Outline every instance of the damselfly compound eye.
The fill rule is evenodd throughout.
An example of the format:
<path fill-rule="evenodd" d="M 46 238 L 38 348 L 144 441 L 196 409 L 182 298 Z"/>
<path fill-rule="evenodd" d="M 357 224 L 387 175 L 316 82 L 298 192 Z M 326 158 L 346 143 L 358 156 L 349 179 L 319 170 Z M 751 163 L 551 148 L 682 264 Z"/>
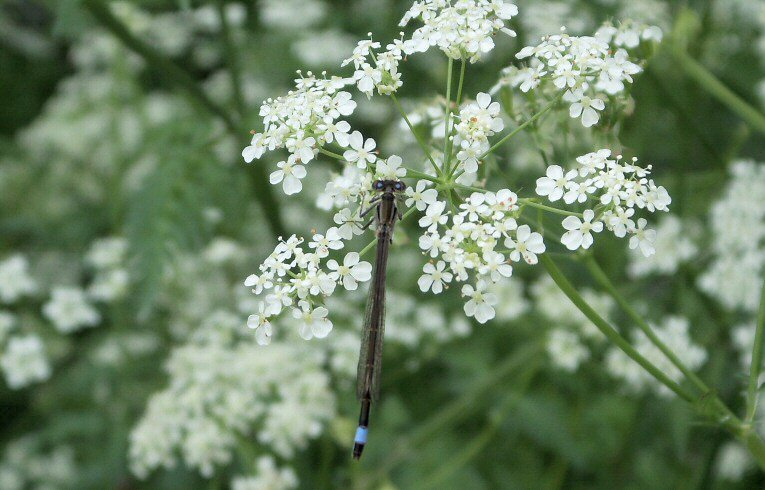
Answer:
<path fill-rule="evenodd" d="M 378 180 L 374 182 L 373 187 L 374 189 L 378 190 L 382 190 L 384 187 L 384 183 L 382 180 Z"/>

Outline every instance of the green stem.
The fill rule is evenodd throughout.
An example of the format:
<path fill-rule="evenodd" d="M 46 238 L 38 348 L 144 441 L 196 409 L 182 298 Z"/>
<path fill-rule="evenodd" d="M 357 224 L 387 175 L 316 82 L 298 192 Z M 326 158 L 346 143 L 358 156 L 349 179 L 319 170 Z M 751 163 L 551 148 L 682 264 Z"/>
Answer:
<path fill-rule="evenodd" d="M 591 254 L 585 260 L 585 264 L 592 275 L 596 280 L 614 299 L 624 311 L 635 323 L 638 327 L 661 352 L 703 393 L 710 393 L 710 389 L 692 370 L 688 368 L 666 344 L 661 340 L 650 326 L 635 310 L 616 288 Z"/>
<path fill-rule="evenodd" d="M 518 133 L 534 122 L 554 107 L 554 106 L 562 97 L 564 92 L 561 92 L 545 106 L 545 107 L 535 114 L 529 119 L 513 130 L 496 143 L 488 150 L 477 159 L 482 160 L 487 156 L 492 153 L 498 148 Z"/>
<path fill-rule="evenodd" d="M 574 304 L 607 338 L 660 382 L 683 399 L 691 403 L 695 403 L 695 397 L 679 385 L 660 369 L 643 356 L 613 327 L 595 311 L 579 293 L 577 289 L 572 285 L 550 257 L 545 254 L 540 254 L 540 261 L 551 277 L 561 290 Z"/>
<path fill-rule="evenodd" d="M 526 198 L 519 198 L 518 202 L 531 207 L 541 210 L 560 215 L 567 216 L 575 216 L 583 219 L 583 214 L 552 207 L 536 202 L 532 199 Z"/>
<path fill-rule="evenodd" d="M 756 412 L 758 397 L 759 378 L 762 366 L 764 332 L 765 328 L 765 282 L 762 288 L 756 327 L 755 336 L 750 367 L 750 373 L 747 397 L 746 423 L 751 423 L 754 419 Z"/>
<path fill-rule="evenodd" d="M 223 108 L 215 103 L 200 87 L 195 79 L 185 70 L 151 46 L 132 34 L 128 29 L 111 11 L 108 3 L 97 0 L 83 0 L 82 4 L 99 24 L 110 32 L 130 50 L 141 56 L 156 73 L 182 88 L 191 100 L 196 102 L 204 109 L 222 121 L 231 136 L 235 138 L 241 137 L 239 123 Z M 272 232 L 276 236 L 286 236 L 286 230 L 279 215 L 277 202 L 268 180 L 264 166 L 254 165 L 250 172 L 255 196 L 260 202 L 264 215 L 268 222 Z"/>
<path fill-rule="evenodd" d="M 669 48 L 669 53 L 673 56 L 685 73 L 720 102 L 727 107 L 758 132 L 765 134 L 765 115 L 756 109 L 732 91 L 701 64 L 688 55 L 685 51 L 677 48 Z"/>
<path fill-rule="evenodd" d="M 232 89 L 234 97 L 234 101 L 237 106 L 237 111 L 241 114 L 246 114 L 246 103 L 243 94 L 241 83 L 241 70 L 238 58 L 235 44 L 231 35 L 231 27 L 226 14 L 226 4 L 225 0 L 218 0 L 217 5 L 221 26 L 221 34 L 224 45 L 225 54 L 229 68 Z"/>
<path fill-rule="evenodd" d="M 422 139 L 415 129 L 402 107 L 396 96 L 392 93 L 390 96 L 400 114 L 404 119 L 411 132 L 426 155 L 438 176 L 441 172 L 432 155 L 427 145 Z"/>
<path fill-rule="evenodd" d="M 446 173 L 449 163 L 448 155 L 449 137 L 451 130 L 451 93 L 453 73 L 453 60 L 450 56 L 448 59 L 447 76 L 446 99 L 444 129 L 445 130 L 444 137 L 444 144 L 442 168 L 442 173 Z"/>
<path fill-rule="evenodd" d="M 328 150 L 320 146 L 319 151 L 319 152 L 323 154 L 337 159 L 344 162 L 346 161 L 343 155 L 338 154 Z"/>

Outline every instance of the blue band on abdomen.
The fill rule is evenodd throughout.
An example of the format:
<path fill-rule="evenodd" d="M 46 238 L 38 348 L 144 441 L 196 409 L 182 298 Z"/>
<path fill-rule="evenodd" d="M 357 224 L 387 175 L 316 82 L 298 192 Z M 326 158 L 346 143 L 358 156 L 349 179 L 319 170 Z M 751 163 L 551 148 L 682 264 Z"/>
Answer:
<path fill-rule="evenodd" d="M 359 426 L 356 432 L 354 441 L 355 443 L 364 444 L 367 442 L 367 438 L 368 428 Z"/>

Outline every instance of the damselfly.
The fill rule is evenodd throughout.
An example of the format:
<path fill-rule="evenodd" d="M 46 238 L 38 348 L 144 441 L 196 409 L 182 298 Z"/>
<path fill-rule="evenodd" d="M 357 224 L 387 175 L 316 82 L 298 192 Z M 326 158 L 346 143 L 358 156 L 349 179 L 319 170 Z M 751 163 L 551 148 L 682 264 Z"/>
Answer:
<path fill-rule="evenodd" d="M 403 182 L 395 180 L 378 180 L 373 183 L 373 189 L 379 193 L 370 202 L 373 206 L 361 213 L 362 217 L 374 210 L 374 216 L 365 226 L 366 229 L 373 221 L 376 225 L 377 248 L 376 253 L 376 260 L 366 308 L 357 374 L 357 396 L 361 403 L 359 422 L 354 441 L 353 458 L 359 460 L 367 440 L 371 404 L 379 398 L 379 392 L 384 330 L 386 269 L 389 247 L 392 241 L 393 232 L 396 221 L 402 217 L 401 211 L 397 203 L 397 197 L 406 187 Z"/>

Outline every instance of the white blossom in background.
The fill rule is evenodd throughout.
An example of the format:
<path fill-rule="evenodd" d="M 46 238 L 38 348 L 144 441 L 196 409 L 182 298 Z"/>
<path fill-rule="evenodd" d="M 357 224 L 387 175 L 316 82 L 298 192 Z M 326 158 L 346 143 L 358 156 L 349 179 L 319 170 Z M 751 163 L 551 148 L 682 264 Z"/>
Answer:
<path fill-rule="evenodd" d="M 335 400 L 329 384 L 329 376 L 323 370 L 324 356 L 319 350 L 302 347 L 298 344 L 282 344 L 263 349 L 252 343 L 241 343 L 231 348 L 215 343 L 200 345 L 188 345 L 175 350 L 166 366 L 171 382 L 166 389 L 152 396 L 145 413 L 130 437 L 130 462 L 133 472 L 140 478 L 146 478 L 150 472 L 160 467 L 168 469 L 177 466 L 179 453 L 185 465 L 199 471 L 204 477 L 211 477 L 216 466 L 229 464 L 240 438 L 252 439 L 276 454 L 288 458 L 322 432 L 326 422 L 335 416 Z"/>
<path fill-rule="evenodd" d="M 605 228 L 621 238 L 629 235 L 629 249 L 639 249 L 644 256 L 649 257 L 655 253 L 656 230 L 646 228 L 647 220 L 635 216 L 637 209 L 649 212 L 668 211 L 671 199 L 664 186 L 657 186 L 650 176 L 652 165 L 644 168 L 637 165 L 637 157 L 628 163 L 619 155 L 612 159 L 610 150 L 604 149 L 578 157 L 579 168 L 564 173 L 560 166 L 552 165 L 547 169 L 547 176 L 537 179 L 536 193 L 553 202 L 561 198 L 566 204 L 581 203 L 594 207 L 585 211 L 582 218 L 571 216 L 565 218 L 562 224 L 567 231 L 560 240 L 569 250 L 588 249 L 593 243 L 593 232 L 597 233 Z"/>
<path fill-rule="evenodd" d="M 32 334 L 23 336 L 14 336 L 9 339 L 0 358 L 0 364 L 8 386 L 13 389 L 20 389 L 30 384 L 47 380 L 51 374 L 51 369 L 47 359 L 43 343 L 38 336 Z"/>
<path fill-rule="evenodd" d="M 719 478 L 726 480 L 739 481 L 750 471 L 756 467 L 752 457 L 744 446 L 740 443 L 736 441 L 728 441 L 719 450 L 715 463 L 715 472 Z"/>
<path fill-rule="evenodd" d="M 70 333 L 88 327 L 94 327 L 100 322 L 101 316 L 98 311 L 90 303 L 84 291 L 75 287 L 55 287 L 52 291 L 51 299 L 43 306 L 43 313 L 48 320 L 51 321 L 57 330 L 62 333 Z"/>
<path fill-rule="evenodd" d="M 651 325 L 652 329 L 662 342 L 691 370 L 697 370 L 707 361 L 707 353 L 704 348 L 694 343 L 690 336 L 690 322 L 685 318 L 674 316 L 668 316 L 658 325 Z M 628 391 L 639 392 L 649 388 L 655 388 L 662 396 L 669 396 L 673 393 L 665 386 L 660 383 L 622 351 L 615 347 L 611 347 L 606 357 L 606 364 L 608 369 L 613 376 L 622 380 L 624 388 Z M 636 349 L 650 362 L 656 366 L 670 378 L 678 383 L 683 378 L 682 374 L 647 337 L 642 331 L 635 331 L 632 342 Z"/>
<path fill-rule="evenodd" d="M 590 354 L 589 350 L 582 342 L 579 335 L 577 333 L 558 328 L 555 328 L 549 332 L 547 338 L 546 349 L 551 362 L 556 366 L 566 371 L 571 372 L 576 371 L 580 364 L 589 358 Z"/>
<path fill-rule="evenodd" d="M 747 372 L 751 366 L 752 354 L 752 347 L 754 343 L 756 328 L 756 324 L 754 322 L 737 325 L 733 328 L 731 334 L 731 339 L 734 346 L 738 351 L 741 365 Z"/>
<path fill-rule="evenodd" d="M 459 59 L 464 56 L 472 62 L 478 61 L 495 46 L 493 36 L 500 31 L 514 38 L 515 32 L 506 27 L 505 23 L 519 13 L 514 4 L 501 0 L 458 0 L 454 2 L 449 0 L 424 0 L 414 2 L 413 6 L 406 12 L 400 23 L 401 28 L 407 25 L 413 20 L 421 21 L 423 25 L 415 30 L 411 37 L 403 42 L 403 48 L 407 54 L 426 51 L 432 46 L 438 47 L 450 58 Z"/>
<path fill-rule="evenodd" d="M 694 226 L 690 228 L 678 218 L 672 215 L 667 215 L 659 220 L 656 229 L 656 239 L 653 247 L 662 252 L 646 257 L 636 251 L 630 257 L 628 271 L 631 277 L 643 277 L 653 273 L 665 275 L 673 274 L 678 270 L 679 266 L 691 260 L 696 256 L 698 249 L 692 237 L 696 235 Z"/>
<path fill-rule="evenodd" d="M 24 296 L 29 296 L 37 291 L 37 285 L 29 272 L 29 266 L 27 260 L 24 256 L 17 254 L 0 261 L 0 302 L 8 304 L 14 303 Z"/>
<path fill-rule="evenodd" d="M 661 42 L 663 35 L 662 29 L 657 26 L 638 22 L 628 19 L 615 25 L 609 22 L 606 23 L 597 30 L 594 37 L 607 44 L 619 47 L 630 49 L 637 48 L 643 42 L 648 41 Z"/>
<path fill-rule="evenodd" d="M 530 288 L 531 297 L 536 310 L 554 324 L 577 327 L 582 335 L 591 340 L 605 340 L 600 332 L 591 322 L 570 300 L 557 286 L 550 276 L 544 276 L 533 283 Z M 580 293 L 587 302 L 601 317 L 608 318 L 615 305 L 612 298 L 604 293 L 599 293 L 587 288 L 581 288 Z"/>
<path fill-rule="evenodd" d="M 260 11 L 260 19 L 263 24 L 268 27 L 281 30 L 286 29 L 292 31 L 299 31 L 317 24 L 322 21 L 325 17 L 329 8 L 325 2 L 317 0 L 265 0 L 257 4 Z"/>
<path fill-rule="evenodd" d="M 241 477 L 236 477 L 231 481 L 231 490 L 291 490 L 297 488 L 299 483 L 298 479 L 294 471 L 288 467 L 278 468 L 273 457 L 268 456 L 264 456 L 257 459 L 255 463 L 257 474 L 254 476 Z"/>
<path fill-rule="evenodd" d="M 752 313 L 757 311 L 765 270 L 765 166 L 761 163 L 750 161 L 736 161 L 730 167 L 731 177 L 724 189 L 722 197 L 713 204 L 710 213 L 710 230 L 709 234 L 713 260 L 698 279 L 698 287 L 729 309 L 738 309 Z"/>
<path fill-rule="evenodd" d="M 15 316 L 11 313 L 7 311 L 0 310 L 0 346 L 17 325 L 17 320 Z"/>
<path fill-rule="evenodd" d="M 5 447 L 0 460 L 0 487 L 4 490 L 21 490 L 29 488 L 40 489 L 58 489 L 73 488 L 77 486 L 79 470 L 75 458 L 75 452 L 71 447 L 62 445 L 49 448 L 35 435 L 30 435 L 12 441 Z"/>
<path fill-rule="evenodd" d="M 496 319 L 500 321 L 512 321 L 517 319 L 524 315 L 531 307 L 530 302 L 524 297 L 524 287 L 522 281 L 501 281 L 491 285 L 489 289 L 500 300 L 495 307 L 496 313 Z"/>

